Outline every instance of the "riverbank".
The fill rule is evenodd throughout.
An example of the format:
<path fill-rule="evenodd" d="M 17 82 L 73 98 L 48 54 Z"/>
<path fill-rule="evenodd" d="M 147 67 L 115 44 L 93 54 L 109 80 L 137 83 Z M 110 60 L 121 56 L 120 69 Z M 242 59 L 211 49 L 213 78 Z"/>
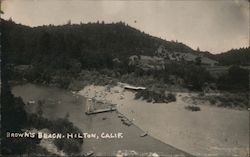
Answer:
<path fill-rule="evenodd" d="M 65 118 L 63 117 L 67 116 L 70 121 L 82 131 L 86 133 L 95 133 L 100 135 L 102 132 L 107 133 L 123 133 L 123 139 L 113 138 L 114 139 L 106 138 L 102 138 L 98 139 L 88 138 L 84 139 L 84 143 L 82 147 L 84 152 L 93 151 L 95 156 L 123 156 L 127 155 L 142 156 L 192 156 L 184 152 L 150 136 L 141 137 L 140 135 L 145 132 L 139 128 L 135 125 L 127 126 L 123 124 L 119 117 L 118 119 L 119 113 L 115 112 L 105 113 L 95 115 L 91 115 L 87 116 L 84 112 L 85 106 L 84 105 L 85 100 L 82 96 L 75 93 L 57 88 L 51 87 L 40 86 L 32 84 L 22 84 L 24 85 L 19 85 L 12 88 L 13 95 L 22 97 L 23 101 L 26 103 L 31 100 L 35 102 L 39 100 L 45 100 L 45 104 L 43 107 L 43 116 L 49 119 Z M 36 107 L 36 103 L 26 106 L 26 107 L 29 112 L 35 112 Z"/>
<path fill-rule="evenodd" d="M 117 105 L 118 110 L 131 120 L 136 125 L 153 137 L 182 150 L 198 156 L 245 156 L 249 151 L 249 113 L 245 110 L 237 110 L 217 107 L 206 104 L 199 105 L 201 111 L 193 112 L 185 109 L 186 106 L 193 106 L 192 102 L 188 101 L 190 97 L 196 96 L 198 93 L 183 93 L 177 92 L 176 102 L 167 103 L 150 103 L 140 100 L 135 100 L 134 97 L 135 93 L 124 89 L 118 86 L 116 86 L 107 91 L 107 86 L 97 86 L 91 85 L 85 87 L 83 90 L 79 91 L 79 94 L 90 98 L 94 97 L 95 99 L 109 102 Z M 197 104 L 205 102 L 200 102 L 197 99 Z"/>

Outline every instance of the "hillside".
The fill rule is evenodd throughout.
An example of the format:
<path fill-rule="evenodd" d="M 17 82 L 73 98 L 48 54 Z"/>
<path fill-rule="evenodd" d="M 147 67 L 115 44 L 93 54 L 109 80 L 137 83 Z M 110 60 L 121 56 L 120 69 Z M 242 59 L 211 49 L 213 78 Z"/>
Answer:
<path fill-rule="evenodd" d="M 2 45 L 4 51 L 8 52 L 8 62 L 17 65 L 32 65 L 37 64 L 55 69 L 68 69 L 73 66 L 79 66 L 82 68 L 94 69 L 92 68 L 111 68 L 117 65 L 117 61 L 121 66 L 127 66 L 132 62 L 131 57 L 136 56 L 141 64 L 138 67 L 145 69 L 159 69 L 164 68 L 164 64 L 170 61 L 182 62 L 183 61 L 196 63 L 198 58 L 200 60 L 201 64 L 212 65 L 219 63 L 211 58 L 211 56 L 207 56 L 194 50 L 182 43 L 172 41 L 168 41 L 157 38 L 144 33 L 121 22 L 108 24 L 103 23 L 71 24 L 69 23 L 64 25 L 58 26 L 49 25 L 49 26 L 30 27 L 15 23 L 11 21 L 2 20 L 1 25 L 3 32 L 3 41 Z M 159 66 L 159 59 L 161 64 Z"/>
<path fill-rule="evenodd" d="M 175 59 L 171 56 L 177 56 L 182 53 L 187 55 L 179 55 L 187 61 L 193 60 L 198 56 L 194 50 L 182 43 L 171 41 L 166 41 L 146 34 L 121 22 L 117 23 L 107 24 L 102 23 L 72 24 L 69 23 L 61 26 L 55 26 L 51 25 L 47 26 L 31 27 L 16 24 L 12 21 L 2 20 L 1 25 L 3 32 L 3 50 L 9 53 L 10 61 L 11 62 L 19 64 L 31 64 L 40 60 L 45 56 L 52 58 L 54 62 L 57 62 L 57 58 L 61 60 L 65 60 L 65 58 L 71 58 L 76 59 L 85 66 L 93 67 L 98 65 L 99 62 L 99 67 L 108 66 L 112 66 L 112 59 L 117 58 L 124 61 L 133 55 L 155 56 L 161 54 L 166 56 L 167 53 L 169 60 L 180 60 L 180 57 Z M 159 50 L 163 48 L 163 51 Z"/>
<path fill-rule="evenodd" d="M 112 66 L 112 60 L 117 58 L 126 62 L 130 56 L 137 55 L 163 58 L 167 60 L 196 62 L 196 58 L 201 58 L 201 63 L 212 65 L 216 64 L 229 65 L 249 65 L 250 59 L 250 54 L 249 47 L 247 48 L 233 49 L 226 52 L 214 55 L 208 52 L 196 51 L 182 43 L 173 41 L 168 41 L 152 36 L 123 23 L 123 22 L 107 24 L 103 23 L 71 24 L 69 23 L 64 25 L 58 26 L 49 25 L 47 26 L 31 27 L 18 24 L 10 20 L 8 21 L 1 19 L 2 39 L 2 46 L 3 50 L 9 53 L 10 62 L 18 64 L 31 64 L 44 58 L 44 54 L 50 58 L 57 56 L 58 60 L 65 60 L 65 58 L 71 58 L 76 59 L 85 66 L 94 67 Z M 97 62 L 99 63 L 106 62 L 98 65 Z"/>

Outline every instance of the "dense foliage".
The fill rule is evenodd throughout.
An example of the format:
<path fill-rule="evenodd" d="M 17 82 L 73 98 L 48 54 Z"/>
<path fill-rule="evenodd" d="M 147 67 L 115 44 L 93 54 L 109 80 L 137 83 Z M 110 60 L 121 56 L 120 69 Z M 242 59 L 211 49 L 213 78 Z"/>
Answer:
<path fill-rule="evenodd" d="M 229 68 L 227 73 L 221 76 L 218 80 L 217 85 L 218 83 L 218 88 L 224 90 L 235 90 L 233 91 L 240 90 L 245 90 L 245 91 L 249 90 L 249 72 L 250 74 L 249 69 L 244 69 L 238 66 L 233 66 Z"/>
<path fill-rule="evenodd" d="M 83 132 L 78 129 L 78 128 L 74 126 L 72 122 L 68 121 L 68 119 L 66 118 L 53 120 L 53 121 L 37 115 L 38 114 L 31 114 L 28 119 L 28 123 L 30 126 L 40 130 L 43 129 L 47 129 L 50 131 L 54 133 L 61 133 L 61 134 L 65 135 L 68 133 L 75 133 L 75 134 Z M 83 144 L 83 140 L 81 139 L 71 139 L 64 138 L 60 139 L 55 139 L 54 142 L 55 146 L 60 150 L 64 151 L 66 154 L 71 155 L 71 154 L 75 155 L 81 152 L 81 145 Z"/>
<path fill-rule="evenodd" d="M 135 95 L 135 99 L 139 99 L 142 98 L 142 100 L 146 100 L 147 102 L 160 103 L 167 103 L 171 102 L 176 101 L 176 97 L 175 95 L 171 93 L 165 94 L 165 91 L 158 93 L 153 91 L 145 90 L 140 90 L 142 91 L 138 91 Z"/>

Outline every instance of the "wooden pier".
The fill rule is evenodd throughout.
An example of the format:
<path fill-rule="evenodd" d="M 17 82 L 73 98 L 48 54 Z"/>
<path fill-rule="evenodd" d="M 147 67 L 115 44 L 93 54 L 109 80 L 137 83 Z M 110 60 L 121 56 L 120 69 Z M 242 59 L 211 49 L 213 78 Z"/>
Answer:
<path fill-rule="evenodd" d="M 89 115 L 92 114 L 96 114 L 100 113 L 107 112 L 115 111 L 116 109 L 116 107 L 112 106 L 108 106 L 105 108 L 97 109 L 96 110 L 94 106 L 96 102 L 94 99 L 87 99 L 86 102 L 85 110 L 85 114 Z"/>

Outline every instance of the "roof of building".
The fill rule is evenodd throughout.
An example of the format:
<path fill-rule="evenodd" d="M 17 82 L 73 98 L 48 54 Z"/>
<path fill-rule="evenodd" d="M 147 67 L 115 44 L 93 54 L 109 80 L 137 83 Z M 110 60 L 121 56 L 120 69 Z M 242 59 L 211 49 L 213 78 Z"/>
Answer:
<path fill-rule="evenodd" d="M 129 85 L 124 86 L 125 89 L 129 89 L 138 90 L 145 90 L 147 88 L 143 87 L 137 87 Z"/>

